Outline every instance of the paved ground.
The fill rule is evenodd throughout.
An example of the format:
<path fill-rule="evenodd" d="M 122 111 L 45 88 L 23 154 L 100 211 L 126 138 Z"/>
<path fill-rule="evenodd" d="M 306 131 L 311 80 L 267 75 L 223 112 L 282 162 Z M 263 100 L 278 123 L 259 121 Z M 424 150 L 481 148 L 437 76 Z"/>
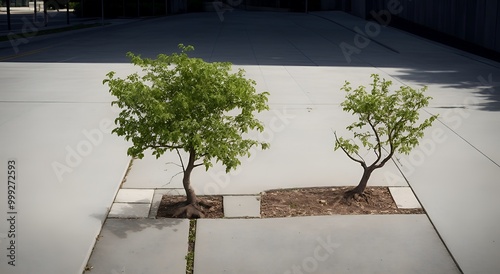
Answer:
<path fill-rule="evenodd" d="M 194 273 L 354 273 L 460 273 L 436 234 L 425 215 L 386 215 L 384 216 L 340 216 L 267 219 L 260 220 L 242 219 L 223 220 L 219 219 L 198 220 Z"/>
<path fill-rule="evenodd" d="M 7 184 L 6 177 L 7 159 L 11 157 L 17 159 L 18 176 L 15 201 L 17 215 L 16 232 L 16 268 L 8 267 L 5 252 L 11 238 L 7 238 L 10 228 L 7 224 L 7 186 L 2 189 L 0 199 L 3 206 L 0 212 L 1 224 L 1 246 L 0 273 L 75 273 L 86 264 L 88 254 L 107 214 L 107 210 L 113 199 L 130 160 L 124 152 L 127 146 L 125 142 L 110 133 L 109 125 L 116 115 L 109 107 L 110 98 L 101 88 L 89 83 L 83 84 L 84 80 L 100 77 L 109 66 L 79 66 L 78 73 L 72 74 L 76 67 L 66 64 L 30 64 L 29 68 L 19 63 L 2 63 L 1 68 L 0 120 L 1 130 L 0 137 L 3 184 Z"/>
<path fill-rule="evenodd" d="M 88 264 L 90 271 L 87 273 L 98 274 L 140 273 L 144 274 L 149 273 L 185 273 L 186 262 L 184 258 L 188 250 L 188 244 L 186 240 L 188 236 L 189 220 L 163 219 L 143 219 L 139 220 L 135 219 L 108 219 L 102 231 L 94 253 Z"/>
<path fill-rule="evenodd" d="M 442 114 L 439 121 L 428 133 L 421 147 L 375 175 L 372 182 L 379 185 L 406 185 L 399 168 L 409 181 L 439 234 L 464 273 L 496 273 L 500 266 L 500 221 L 497 200 L 500 153 L 497 144 L 500 132 L 498 126 L 500 64 L 445 47 L 390 28 L 380 27 L 380 31 L 360 19 L 336 12 L 310 14 L 282 13 L 246 13 L 234 11 L 224 13 L 222 22 L 216 14 L 191 14 L 137 21 L 132 24 L 120 25 L 20 43 L 16 55 L 10 43 L 0 44 L 0 60 L 17 63 L 1 63 L 0 124 L 0 154 L 5 163 L 10 156 L 19 160 L 19 169 L 17 267 L 8 266 L 6 256 L 0 256 L 0 272 L 5 273 L 81 273 L 120 184 L 129 159 L 125 154 L 127 144 L 108 132 L 107 122 L 117 114 L 108 106 L 111 100 L 101 82 L 107 70 L 117 70 L 122 76 L 133 71 L 124 56 L 127 50 L 148 56 L 174 51 L 179 42 L 196 45 L 196 55 L 211 61 L 228 60 L 247 70 L 247 75 L 257 81 L 259 90 L 269 90 L 271 112 L 261 115 L 269 134 L 259 137 L 271 142 L 272 150 L 254 153 L 252 160 L 244 161 L 239 173 L 226 176 L 218 166 L 207 173 L 198 169 L 192 178 L 199 193 L 254 194 L 268 188 L 356 184 L 361 169 L 339 152 L 333 152 L 332 129 L 340 132 L 352 119 L 338 108 L 344 96 L 339 90 L 345 79 L 356 85 L 369 83 L 369 73 L 378 73 L 400 85 L 429 86 L 429 94 L 435 98 L 426 112 Z M 122 188 L 178 188 L 177 177 L 169 184 L 165 165 L 157 161 L 155 166 L 145 164 L 150 159 L 135 162 L 129 178 Z M 421 216 L 395 222 L 403 227 L 415 221 L 423 229 L 416 231 L 424 240 L 422 247 L 402 248 L 408 254 L 420 254 L 424 250 L 430 250 L 443 258 L 439 269 L 455 271 L 428 220 Z M 310 238 L 298 238 L 294 245 L 310 244 L 297 253 L 296 263 L 314 264 L 306 261 L 313 247 Z M 202 220 L 197 241 L 208 244 L 211 236 L 202 232 L 221 221 Z M 389 245 L 383 250 L 394 250 L 385 230 L 370 230 L 371 236 Z M 361 39 L 352 29 L 356 26 L 362 29 L 372 27 L 372 40 Z M 2 252 L 8 251 L 7 222 L 0 229 Z M 53 167 L 55 162 L 64 164 L 72 170 L 63 174 L 61 183 Z M 327 228 L 350 222 L 336 218 L 319 219 Z M 207 258 L 197 250 L 195 267 L 206 267 Z M 339 46 L 347 44 L 355 51 L 346 58 Z M 349 253 L 359 251 L 360 246 L 351 248 L 337 258 L 350 258 Z M 283 249 L 286 235 L 269 248 Z M 382 270 L 395 269 L 392 261 L 379 265 Z M 112 270 L 124 271 L 121 262 L 113 261 Z M 245 220 L 231 221 L 231 225 L 249 227 Z M 143 233 L 157 233 L 158 228 L 147 226 Z M 251 220 L 258 227 L 273 221 Z M 103 235 L 113 236 L 109 226 L 104 225 Z M 226 258 L 228 263 L 210 267 L 232 267 L 230 258 Z M 400 264 L 412 270 L 415 262 L 405 262 Z M 220 241 L 221 248 L 230 245 L 229 238 Z M 391 236 L 412 240 L 408 233 Z M 0 220 L 6 220 L 8 210 L 1 210 Z M 126 234 L 135 239 L 141 233 L 132 231 Z M 1 195 L 0 204 L 6 204 L 7 195 Z M 331 266 L 332 261 L 328 261 L 317 268 Z M 370 241 L 368 247 L 379 246 Z M 3 168 L 0 176 L 7 177 Z"/>

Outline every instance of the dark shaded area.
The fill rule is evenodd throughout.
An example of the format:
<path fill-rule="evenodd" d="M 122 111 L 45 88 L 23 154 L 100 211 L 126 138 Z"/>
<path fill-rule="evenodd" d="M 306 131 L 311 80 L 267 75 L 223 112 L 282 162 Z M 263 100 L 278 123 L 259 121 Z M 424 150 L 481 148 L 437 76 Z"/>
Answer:
<path fill-rule="evenodd" d="M 432 40 L 455 48 L 478 55 L 479 56 L 490 59 L 495 61 L 500 62 L 500 52 L 497 52 L 479 45 L 456 37 L 424 26 L 404 19 L 400 17 L 394 16 L 389 25 L 396 28 L 415 34 L 424 38 Z"/>
<path fill-rule="evenodd" d="M 178 230 L 177 226 L 179 225 L 181 221 L 177 219 L 160 220 L 154 219 L 143 219 L 139 221 L 132 219 L 121 219 L 111 218 L 106 220 L 105 228 L 109 231 L 118 237 L 125 239 L 129 233 L 134 232 L 139 232 L 147 228 L 152 227 L 159 230 L 162 230 L 167 228 L 176 231 Z"/>
<path fill-rule="evenodd" d="M 498 72 L 498 69 L 484 69 L 476 74 L 472 74 L 470 69 L 466 69 L 461 66 L 455 66 L 452 62 L 447 64 L 443 64 L 442 68 L 438 70 L 429 68 L 415 66 L 406 68 L 401 68 L 398 72 L 403 72 L 396 77 L 404 81 L 418 82 L 422 85 L 436 85 L 441 86 L 446 89 L 465 90 L 473 90 L 474 94 L 466 98 L 463 102 L 459 102 L 459 106 L 455 106 L 452 108 L 468 108 L 473 106 L 486 111 L 500 111 L 500 74 L 492 72 Z"/>
<path fill-rule="evenodd" d="M 66 27 L 55 28 L 51 29 L 35 30 L 23 34 L 24 38 L 28 39 L 33 37 L 45 35 L 58 33 L 68 31 L 80 30 L 81 29 L 97 27 L 102 26 L 102 25 L 97 23 L 91 24 L 85 24 L 81 24 L 68 26 Z M 13 37 L 13 35 L 9 35 L 5 36 L 0 36 L 0 42 L 7 41 Z"/>
<path fill-rule="evenodd" d="M 107 213 L 103 214 L 92 214 L 91 217 L 95 218 L 101 221 L 102 226 L 106 223 L 106 228 L 118 237 L 123 238 L 127 238 L 127 234 L 131 232 L 139 232 L 149 227 L 153 227 L 159 230 L 166 228 L 170 228 L 174 231 L 179 230 L 175 227 L 181 223 L 180 219 L 157 220 L 155 219 L 141 219 L 142 222 L 138 222 L 138 219 L 107 218 Z"/>
<path fill-rule="evenodd" d="M 500 61 L 500 1 L 450 0 L 421 0 L 417 1 L 409 0 L 388 1 L 383 0 L 352 1 L 352 7 L 358 8 L 358 14 L 351 13 L 366 19 L 373 20 L 375 15 L 383 18 L 387 18 L 390 25 L 435 41 L 494 60 Z"/>
<path fill-rule="evenodd" d="M 482 65 L 479 61 L 464 56 L 460 63 L 449 62 L 444 57 L 443 60 L 438 59 L 426 66 L 423 64 L 409 64 L 399 69 L 396 77 L 405 82 L 409 81 L 418 83 L 422 85 L 435 85 L 444 88 L 445 93 L 449 90 L 466 90 L 473 91 L 473 95 L 466 98 L 463 102 L 459 102 L 459 107 L 463 107 L 467 108 L 474 106 L 482 110 L 489 111 L 500 111 L 500 80 L 499 67 L 494 66 L 494 63 Z"/>
<path fill-rule="evenodd" d="M 494 87 L 488 88 L 483 88 L 476 92 L 477 95 L 486 99 L 491 103 L 484 104 L 480 104 L 480 106 L 482 110 L 493 111 L 500 111 L 500 83 L 496 83 Z"/>
<path fill-rule="evenodd" d="M 29 1 L 30 0 L 13 0 L 9 1 L 5 0 L 0 0 L 0 6 L 2 7 L 11 6 L 9 7 L 14 7 L 27 6 Z M 44 0 L 39 0 L 42 1 Z"/>
<path fill-rule="evenodd" d="M 158 16 L 181 13 L 187 11 L 186 5 L 178 5 L 178 1 L 164 0 L 141 0 L 137 1 L 123 0 L 107 0 L 103 2 L 100 0 L 79 0 L 74 7 L 74 15 L 81 17 L 101 17 L 104 11 L 104 18 L 113 18 L 154 16 Z"/>

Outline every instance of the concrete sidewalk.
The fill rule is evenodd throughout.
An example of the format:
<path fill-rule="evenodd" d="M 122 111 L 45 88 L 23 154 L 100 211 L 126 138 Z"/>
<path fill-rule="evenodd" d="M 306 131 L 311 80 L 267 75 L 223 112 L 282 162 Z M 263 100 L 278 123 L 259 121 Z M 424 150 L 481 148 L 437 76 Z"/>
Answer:
<path fill-rule="evenodd" d="M 189 220 L 169 219 L 108 219 L 104 225 L 95 249 L 86 269 L 86 273 L 114 274 L 125 273 L 140 273 L 144 274 L 163 273 L 182 274 L 186 273 L 186 262 L 185 257 L 188 250 L 188 245 L 187 241 L 189 226 Z"/>
<path fill-rule="evenodd" d="M 194 273 L 356 273 L 440 273 L 447 274 L 460 272 L 433 228 L 426 215 L 383 215 L 327 216 L 267 219 L 201 219 L 197 221 L 194 260 Z M 85 273 L 111 274 L 124 273 L 136 273 L 147 274 L 164 273 L 181 274 L 186 273 L 186 262 L 188 230 L 188 221 L 175 219 L 112 219 L 106 221 Z"/>
<path fill-rule="evenodd" d="M 198 220 L 195 256 L 194 273 L 239 273 L 243 274 L 258 273 L 349 273 L 357 274 L 390 273 L 440 273 L 445 274 L 460 273 L 455 264 L 425 215 L 363 215 L 359 216 L 335 216 L 268 219 L 258 220 L 251 219 L 211 220 Z"/>
<path fill-rule="evenodd" d="M 399 85 L 406 84 L 413 86 L 429 85 L 429 95 L 435 97 L 423 116 L 440 112 L 441 118 L 427 134 L 420 147 L 407 157 L 398 156 L 393 163 L 376 173 L 372 180 L 376 185 L 405 186 L 407 177 L 441 236 L 465 273 L 495 273 L 500 247 L 494 242 L 498 235 L 498 219 L 490 217 L 498 213 L 496 199 L 478 194 L 482 192 L 462 173 L 476 174 L 466 167 L 482 170 L 482 176 L 474 178 L 494 189 L 499 187 L 488 182 L 488 178 L 495 178 L 500 170 L 494 164 L 498 153 L 493 142 L 500 133 L 488 123 L 474 122 L 478 131 L 466 131 L 466 125 L 473 120 L 459 119 L 461 115 L 495 121 L 499 118 L 497 112 L 485 112 L 499 103 L 487 97 L 476 96 L 486 86 L 474 81 L 482 75 L 500 74 L 498 64 L 389 28 L 384 28 L 373 44 L 352 56 L 349 67 L 323 66 L 307 67 L 309 63 L 336 62 L 340 59 L 324 59 L 316 44 L 301 36 L 286 35 L 306 58 L 293 54 L 286 44 L 278 44 L 282 51 L 265 50 L 255 53 L 255 59 L 259 66 L 242 65 L 249 77 L 256 80 L 260 89 L 270 91 L 271 112 L 260 116 L 270 133 L 267 137 L 271 142 L 271 150 L 257 153 L 236 172 L 227 176 L 219 165 L 208 171 L 196 170 L 193 174 L 193 185 L 199 194 L 252 194 L 274 188 L 349 185 L 358 183 L 359 168 L 340 154 L 326 148 L 333 146 L 332 129 L 340 131 L 353 120 L 338 107 L 344 94 L 337 92 L 345 79 L 356 84 L 369 84 L 369 73 L 378 73 Z M 279 237 L 279 233 L 286 233 L 288 227 L 275 220 L 199 220 L 197 241 L 203 248 L 196 251 L 195 271 L 214 273 L 258 273 L 265 269 L 286 273 L 285 265 L 292 267 L 309 257 L 297 248 L 308 242 L 301 238 L 292 242 L 288 236 Z M 427 273 L 448 273 L 459 272 L 426 216 L 382 216 L 394 222 L 392 226 L 367 231 L 361 230 L 350 236 L 346 235 L 348 229 L 339 233 L 347 238 L 359 240 L 358 235 L 366 235 L 375 242 L 365 240 L 351 244 L 345 254 L 357 254 L 367 247 L 365 257 L 380 255 L 380 273 Z M 174 192 L 182 192 L 179 177 L 171 178 L 178 170 L 167 162 L 176 161 L 176 155 L 165 155 L 157 161 L 151 157 L 135 161 L 123 188 L 128 189 L 169 189 Z M 286 16 L 294 19 L 301 28 L 308 28 L 314 25 L 316 33 L 337 43 L 352 41 L 356 34 L 344 31 L 367 23 L 342 13 L 319 13 L 309 17 L 298 14 Z M 318 217 L 307 221 L 290 220 L 290 229 L 304 223 L 304 234 L 312 227 L 334 227 L 340 223 L 350 224 L 355 227 L 379 218 L 371 216 L 345 217 Z M 329 261 L 323 265 L 317 264 L 318 274 L 333 268 L 342 272 L 363 273 L 372 263 L 351 268 L 352 256 L 338 255 L 343 259 Z M 264 242 L 269 243 L 269 254 L 260 256 L 263 251 L 253 244 L 257 239 L 250 236 L 253 229 L 258 231 L 265 223 L 280 229 L 277 235 L 270 233 Z M 470 164 L 454 162 L 448 167 L 456 171 L 442 174 L 443 164 L 454 158 L 453 153 L 444 148 L 449 147 L 470 157 Z M 416 259 L 410 262 L 399 259 L 392 261 L 376 249 L 395 252 Z M 235 41 L 241 38 L 230 29 L 220 31 L 219 37 Z M 231 54 L 232 49 L 217 49 L 224 53 L 224 57 L 211 56 L 212 60 L 230 56 L 242 61 L 241 57 L 249 54 Z M 242 17 L 226 17 L 226 26 L 247 21 L 246 15 L 238 14 Z M 397 236 L 398 226 L 409 227 L 413 225 L 420 228 L 408 234 Z M 422 246 L 401 247 L 408 238 L 421 242 Z M 471 196 L 478 200 L 465 206 L 458 206 L 460 200 L 470 200 Z M 338 23 L 330 29 L 323 28 L 326 19 Z M 447 194 L 446 187 L 454 189 L 452 198 Z M 483 234 L 470 233 L 480 226 Z M 209 249 L 218 248 L 214 256 L 209 255 Z M 294 250 L 293 254 L 281 255 L 284 250 Z M 465 219 L 474 220 L 463 229 Z M 425 173 L 425 180 L 414 176 Z M 288 264 L 281 259 L 292 256 Z M 283 60 L 271 57 L 281 55 L 285 56 Z M 432 178 L 442 178 L 438 185 Z M 320 55 L 314 59 L 312 51 Z M 426 255 L 438 260 L 434 263 Z M 468 189 L 463 194 L 459 189 Z M 428 250 L 438 252 L 431 255 Z M 463 79 L 470 79 L 466 84 Z"/>
<path fill-rule="evenodd" d="M 260 195 L 241 195 L 224 197 L 224 216 L 231 219 L 199 219 L 196 224 L 195 253 L 188 256 L 194 256 L 194 273 L 387 273 L 461 273 L 428 218 L 425 214 L 407 215 L 351 215 L 260 219 Z M 186 273 L 186 262 L 189 228 L 188 219 L 156 219 L 158 206 L 163 195 L 183 195 L 183 189 L 144 189 L 121 188 L 118 193 L 86 268 L 88 274 L 140 273 L 144 274 L 167 273 Z M 399 207 L 413 208 L 420 207 L 409 188 L 397 187 L 391 192 Z M 148 174 L 151 168 L 133 164 L 125 181 L 134 173 Z M 408 189 L 410 196 L 399 191 Z M 143 186 L 149 185 L 145 180 Z"/>

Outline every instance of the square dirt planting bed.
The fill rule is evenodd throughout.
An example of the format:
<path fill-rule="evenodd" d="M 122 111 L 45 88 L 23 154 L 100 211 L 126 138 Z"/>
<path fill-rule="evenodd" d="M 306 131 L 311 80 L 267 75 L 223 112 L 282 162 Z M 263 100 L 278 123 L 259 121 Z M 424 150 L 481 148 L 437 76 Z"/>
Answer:
<path fill-rule="evenodd" d="M 175 213 L 177 209 L 185 205 L 184 203 L 186 200 L 186 196 L 173 196 L 166 194 L 168 195 L 163 195 L 156 218 L 172 218 Z M 210 208 L 204 206 L 200 206 L 204 213 L 204 218 L 224 218 L 223 209 L 223 196 L 197 196 L 198 199 L 212 205 Z M 185 216 L 179 216 L 179 218 L 185 218 Z"/>
<path fill-rule="evenodd" d="M 318 188 L 309 188 L 274 190 L 267 191 L 262 193 L 261 206 L 261 212 L 262 218 L 304 216 L 332 215 L 389 214 L 421 214 L 425 212 L 422 208 L 415 209 L 399 209 L 393 199 L 388 188 L 389 187 L 367 187 L 364 192 L 364 197 L 358 197 L 357 199 L 345 200 L 343 196 L 345 192 L 354 187 L 322 187 Z"/>
<path fill-rule="evenodd" d="M 261 193 L 261 218 L 305 216 L 334 215 L 357 215 L 366 214 L 370 215 L 379 214 L 425 214 L 423 208 L 409 209 L 399 209 L 390 193 L 388 187 L 366 187 L 364 197 L 360 197 L 347 201 L 343 197 L 344 192 L 353 187 L 319 187 L 315 188 L 285 189 L 271 190 Z M 185 196 L 179 196 L 163 195 L 158 212 L 157 217 L 162 218 L 166 217 L 171 218 L 176 209 L 183 205 L 186 198 Z M 209 208 L 203 207 L 205 218 L 224 218 L 223 207 L 223 196 L 197 196 L 200 199 L 213 205 Z"/>

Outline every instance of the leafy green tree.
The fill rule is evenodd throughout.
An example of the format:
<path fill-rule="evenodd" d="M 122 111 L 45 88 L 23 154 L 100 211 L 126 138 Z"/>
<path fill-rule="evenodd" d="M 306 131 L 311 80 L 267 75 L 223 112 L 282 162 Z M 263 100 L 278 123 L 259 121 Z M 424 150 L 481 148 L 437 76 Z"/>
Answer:
<path fill-rule="evenodd" d="M 392 157 L 395 152 L 409 154 L 413 148 L 419 144 L 419 140 L 424 136 L 424 130 L 432 125 L 437 116 L 435 115 L 422 121 L 419 118 L 419 110 L 428 105 L 431 98 L 423 95 L 427 88 L 416 90 L 408 86 L 403 86 L 397 91 L 390 93 L 388 88 L 392 85 L 392 81 L 381 80 L 377 74 L 372 74 L 373 81 L 369 92 L 363 85 L 354 90 L 347 81 L 341 90 L 347 92 L 346 99 L 341 105 L 344 110 L 358 117 L 357 121 L 346 127 L 349 131 L 353 132 L 353 137 L 359 141 L 338 137 L 335 132 L 335 150 L 341 149 L 350 159 L 360 164 L 363 169 L 363 174 L 358 185 L 345 193 L 345 198 L 351 198 L 357 195 L 362 195 L 373 171 L 384 166 Z M 369 164 L 359 153 L 359 142 L 367 151 L 373 151 L 374 155 Z"/>
<path fill-rule="evenodd" d="M 115 72 L 109 72 L 103 83 L 109 86 L 110 93 L 118 98 L 112 104 L 122 108 L 116 121 L 117 127 L 112 131 L 130 141 L 134 144 L 128 149 L 128 154 L 135 157 L 142 158 L 146 149 L 151 149 L 157 158 L 167 151 L 177 152 L 183 172 L 183 184 L 187 198 L 185 205 L 174 214 L 191 218 L 204 217 L 200 204 L 204 204 L 196 195 L 191 185 L 190 175 L 195 167 L 204 166 L 207 170 L 213 165 L 213 161 L 220 162 L 225 166 L 227 172 L 241 164 L 239 156 L 249 156 L 250 147 L 258 146 L 262 149 L 267 149 L 270 144 L 244 137 L 253 130 L 264 131 L 264 125 L 254 117 L 254 113 L 268 110 L 267 100 L 268 92 L 256 93 L 255 81 L 245 78 L 243 69 L 231 73 L 231 63 L 223 62 L 208 63 L 199 58 L 191 58 L 187 54 L 193 47 L 180 44 L 181 53 L 174 53 L 170 55 L 159 54 L 156 59 L 142 58 L 129 52 L 132 63 L 142 69 L 142 74 L 134 73 L 123 79 L 115 77 Z M 183 161 L 182 150 L 188 155 L 187 161 Z"/>

